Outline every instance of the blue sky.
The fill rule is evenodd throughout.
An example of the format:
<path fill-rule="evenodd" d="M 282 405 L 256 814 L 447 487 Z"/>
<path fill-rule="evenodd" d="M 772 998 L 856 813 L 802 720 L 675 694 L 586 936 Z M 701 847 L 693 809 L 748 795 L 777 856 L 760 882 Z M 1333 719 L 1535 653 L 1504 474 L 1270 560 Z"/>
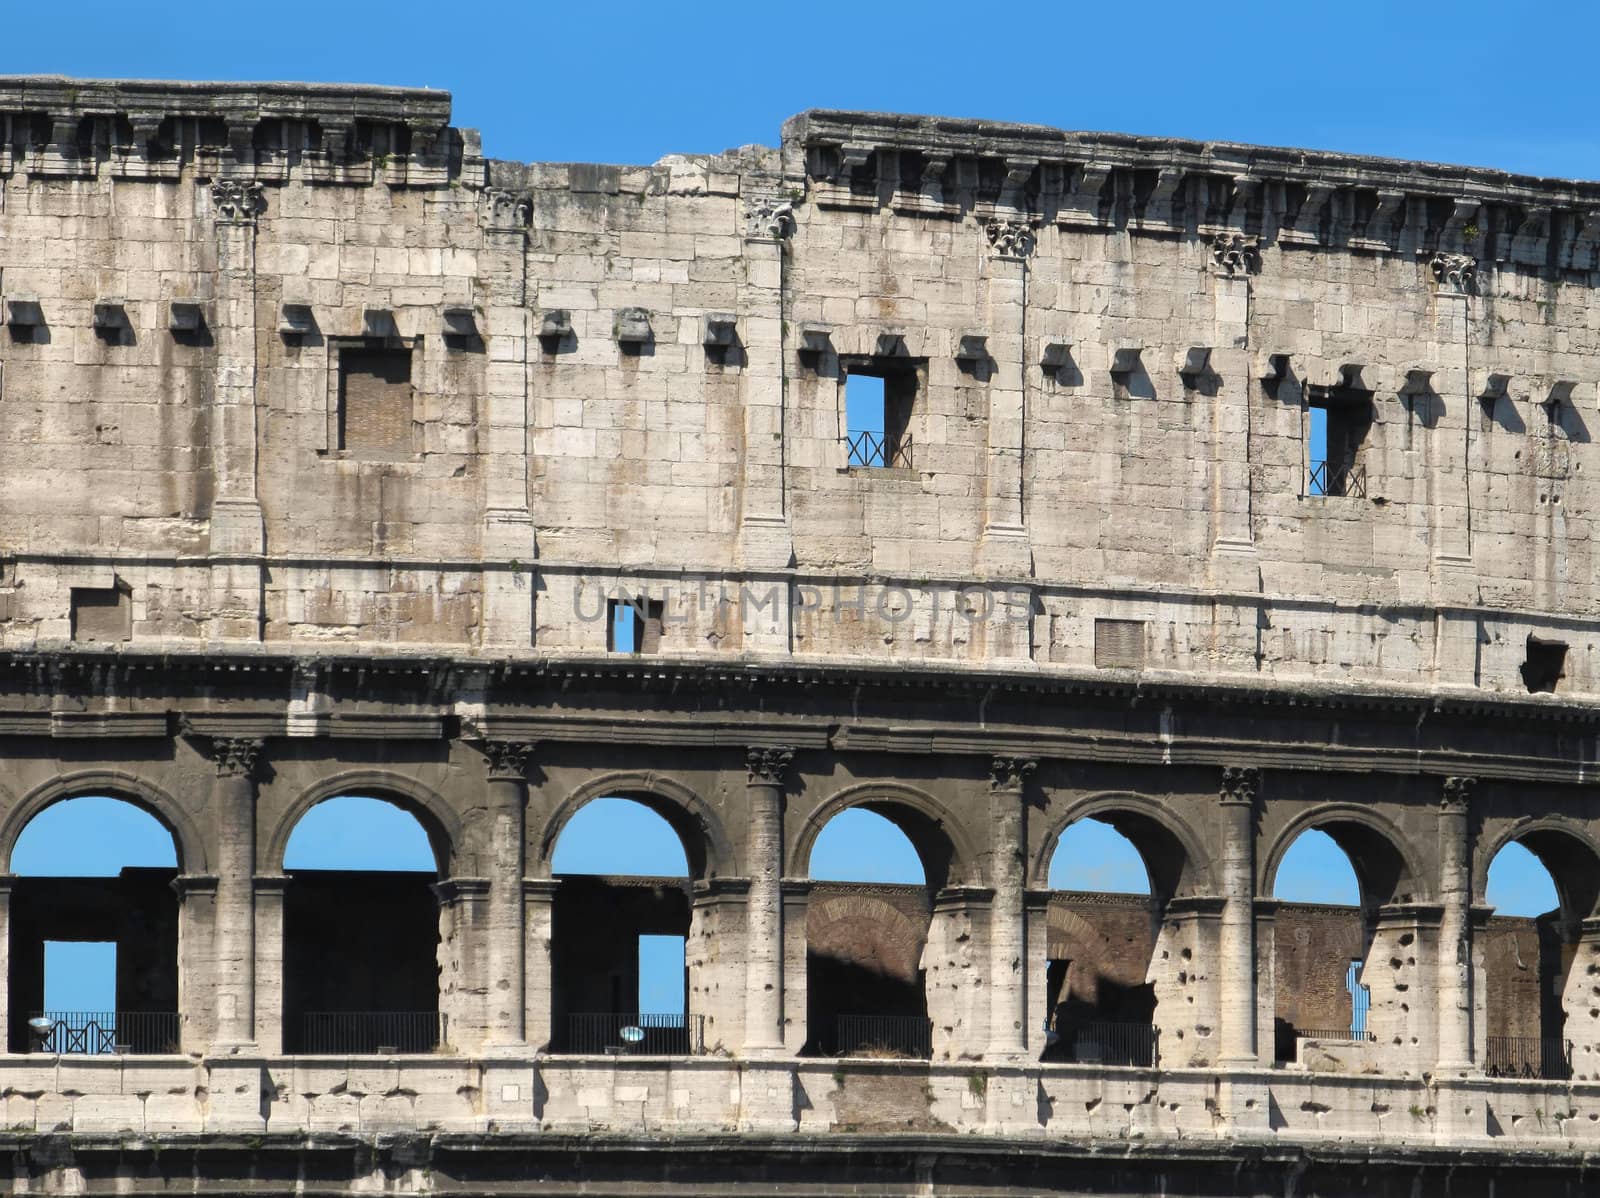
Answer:
<path fill-rule="evenodd" d="M 1600 32 L 1600 7 L 1576 3 L 1376 3 L 1306 4 L 1072 3 L 991 10 L 963 3 L 865 4 L 818 0 L 799 6 L 698 6 L 616 2 L 606 6 L 483 2 L 464 9 L 406 0 L 377 5 L 335 2 L 276 14 L 249 4 L 182 10 L 145 0 L 80 0 L 68 9 L 46 4 L 7 4 L 0 70 L 100 76 L 333 80 L 431 86 L 455 92 L 457 123 L 480 128 L 492 156 L 521 159 L 647 162 L 671 152 L 710 152 L 749 142 L 775 144 L 782 119 L 810 107 L 847 107 L 1031 122 L 1070 128 L 1292 145 L 1493 166 L 1523 172 L 1594 177 L 1594 84 L 1582 56 Z"/>
<path fill-rule="evenodd" d="M 6 5 L 0 71 L 110 77 L 334 80 L 437 87 L 454 92 L 456 124 L 480 128 L 489 155 L 522 160 L 648 162 L 673 152 L 711 152 L 750 142 L 776 144 L 783 119 L 811 107 L 857 108 L 1022 121 L 1071 128 L 1298 146 L 1497 167 L 1521 173 L 1596 177 L 1595 85 L 1580 52 L 1600 35 L 1600 5 L 1352 2 L 1333 5 L 1144 3 L 1136 9 L 1088 2 L 989 10 L 953 3 L 693 7 L 619 2 L 605 6 L 483 2 L 463 10 L 412 1 L 320 4 L 311 15 L 234 4 L 185 11 L 152 2 L 80 0 L 68 10 L 47 4 Z M 54 872 L 66 863 L 112 873 L 116 864 L 171 864 L 171 846 L 104 808 L 67 829 L 67 809 L 58 807 L 25 832 L 15 865 L 21 872 Z M 315 810 L 291 845 L 291 865 L 335 864 L 432 866 L 424 839 L 400 823 L 365 829 L 350 806 L 330 803 Z M 572 823 L 557 862 L 573 869 L 611 848 L 636 872 L 680 872 L 683 851 L 625 807 L 596 805 Z M 865 813 L 847 813 L 818 840 L 814 874 L 892 880 L 920 875 L 914 854 Z M 1084 826 L 1066 834 L 1051 880 L 1065 888 L 1144 888 L 1142 865 L 1109 828 Z M 1279 876 L 1279 897 L 1349 902 L 1354 885 L 1339 851 L 1315 835 L 1296 845 Z M 1508 911 L 1533 914 L 1554 904 L 1537 868 L 1510 852 L 1492 869 L 1490 898 Z M 98 1007 L 92 993 L 69 988 L 105 962 L 62 968 L 63 1006 Z M 651 947 L 656 974 L 671 974 L 671 954 Z"/>

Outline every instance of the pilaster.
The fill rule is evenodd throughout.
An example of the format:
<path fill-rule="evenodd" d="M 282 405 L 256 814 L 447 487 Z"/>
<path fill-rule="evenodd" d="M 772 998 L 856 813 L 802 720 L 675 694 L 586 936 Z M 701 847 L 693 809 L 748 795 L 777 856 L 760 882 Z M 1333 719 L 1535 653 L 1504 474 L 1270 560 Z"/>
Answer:
<path fill-rule="evenodd" d="M 486 1045 L 519 1046 L 526 1044 L 526 956 L 524 858 L 527 760 L 533 746 L 525 742 L 489 741 L 482 746 L 487 759 L 485 800 L 489 820 L 490 870 L 487 904 L 487 942 Z"/>
<path fill-rule="evenodd" d="M 1254 1064 L 1258 1060 L 1254 928 L 1254 848 L 1256 813 L 1260 782 L 1259 771 L 1250 768 L 1226 767 L 1219 792 L 1219 808 L 1222 843 L 1220 878 L 1223 895 L 1219 950 L 1219 1012 L 1221 1028 L 1220 1064 L 1237 1068 Z"/>
<path fill-rule="evenodd" d="M 746 998 L 744 1044 L 746 1056 L 780 1052 L 784 1046 L 784 949 L 782 892 L 784 791 L 794 754 L 789 748 L 755 747 L 747 751 L 748 849 L 750 880 L 746 927 Z"/>
<path fill-rule="evenodd" d="M 218 831 L 216 907 L 212 985 L 216 1026 L 212 1052 L 255 1051 L 255 892 L 256 788 L 254 772 L 263 741 L 246 738 L 217 738 L 211 744 L 216 771 L 212 804 Z"/>
<path fill-rule="evenodd" d="M 998 1060 L 1021 1060 L 1028 1050 L 1028 969 L 1025 898 L 1026 786 L 1038 763 L 1027 758 L 995 757 L 990 766 L 990 877 L 995 891 L 990 913 L 988 978 L 990 1018 L 989 1057 Z"/>
<path fill-rule="evenodd" d="M 1438 892 L 1442 909 L 1438 937 L 1438 1009 L 1437 1073 L 1460 1075 L 1473 1071 L 1473 1010 L 1474 1006 L 1472 956 L 1470 805 L 1477 779 L 1461 776 L 1444 779 L 1438 814 L 1440 875 Z"/>
<path fill-rule="evenodd" d="M 796 226 L 792 203 L 783 193 L 778 180 L 749 179 L 742 199 L 744 228 L 740 301 L 744 441 L 741 457 L 741 510 L 737 549 L 739 562 L 746 570 L 776 570 L 788 568 L 793 558 L 792 535 L 788 522 L 785 478 L 787 446 L 784 287 L 786 259 Z"/>
<path fill-rule="evenodd" d="M 989 247 L 986 280 L 988 362 L 980 364 L 988 370 L 988 441 L 983 530 L 977 548 L 976 567 L 980 574 L 1010 578 L 1030 577 L 1033 571 L 1031 543 L 1025 521 L 1023 481 L 1027 370 L 1026 363 L 1028 261 L 1034 251 L 1036 233 L 1021 213 L 1011 217 L 995 217 L 984 226 Z"/>

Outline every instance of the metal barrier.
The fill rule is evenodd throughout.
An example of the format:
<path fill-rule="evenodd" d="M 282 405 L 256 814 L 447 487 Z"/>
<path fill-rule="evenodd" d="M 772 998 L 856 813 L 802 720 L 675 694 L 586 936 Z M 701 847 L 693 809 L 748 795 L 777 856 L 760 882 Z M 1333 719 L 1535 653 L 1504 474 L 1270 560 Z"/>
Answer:
<path fill-rule="evenodd" d="M 314 1054 L 352 1054 L 361 1055 L 430 1053 L 446 1042 L 444 1014 L 435 1011 L 419 1012 L 354 1011 L 350 1012 L 307 1012 L 302 1014 L 300 1042 L 286 1048 L 291 1052 Z"/>
<path fill-rule="evenodd" d="M 837 1034 L 837 1048 L 839 1056 L 877 1056 L 922 1059 L 931 1058 L 932 1021 L 926 1017 L 907 1015 L 873 1015 L 843 1014 L 838 1017 Z"/>
<path fill-rule="evenodd" d="M 179 1052 L 180 1016 L 174 1012 L 78 1012 L 46 1011 L 32 1018 L 50 1020 L 52 1027 L 48 1033 L 41 1036 L 30 1028 L 30 1050 L 61 1054 L 84 1055 L 119 1053 L 162 1054 Z"/>
<path fill-rule="evenodd" d="M 1364 467 L 1359 465 L 1340 466 L 1325 460 L 1311 460 L 1310 465 L 1308 494 L 1316 496 L 1366 498 L 1366 480 Z"/>
<path fill-rule="evenodd" d="M 696 1014 L 664 1013 L 580 1013 L 567 1016 L 564 1036 L 557 1043 L 553 1051 L 583 1055 L 614 1054 L 669 1055 L 676 1056 L 699 1055 L 704 1052 L 704 1016 Z"/>
<path fill-rule="evenodd" d="M 1075 1025 L 1061 1033 L 1062 1050 L 1060 1058 L 1072 1062 L 1127 1066 L 1154 1067 L 1159 1061 L 1159 1028 L 1147 1023 L 1095 1022 Z"/>
<path fill-rule="evenodd" d="M 1364 1042 L 1374 1042 L 1376 1038 L 1374 1034 L 1349 1028 L 1335 1029 L 1307 1029 L 1295 1028 L 1294 1033 L 1296 1039 L 1313 1039 L 1318 1041 L 1359 1043 Z"/>
<path fill-rule="evenodd" d="M 912 438 L 908 433 L 897 438 L 881 433 L 863 431 L 845 438 L 848 465 L 856 467 L 893 468 L 913 469 Z"/>
<path fill-rule="evenodd" d="M 1498 1077 L 1557 1080 L 1565 1080 L 1571 1077 L 1572 1042 L 1559 1038 L 1487 1036 L 1484 1069 L 1487 1076 Z"/>

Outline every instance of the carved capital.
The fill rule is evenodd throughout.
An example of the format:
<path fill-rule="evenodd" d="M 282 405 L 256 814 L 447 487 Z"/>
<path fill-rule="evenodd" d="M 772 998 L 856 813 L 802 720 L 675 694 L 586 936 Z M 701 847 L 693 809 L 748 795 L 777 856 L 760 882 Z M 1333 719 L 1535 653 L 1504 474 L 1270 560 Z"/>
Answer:
<path fill-rule="evenodd" d="M 1439 251 L 1430 258 L 1429 267 L 1439 290 L 1459 294 L 1471 294 L 1476 291 L 1477 277 L 1477 260 L 1470 255 Z"/>
<path fill-rule="evenodd" d="M 1214 263 L 1221 272 L 1229 276 L 1244 275 L 1257 272 L 1260 268 L 1259 237 L 1225 232 L 1215 235 L 1211 245 L 1211 255 Z"/>
<path fill-rule="evenodd" d="M 786 747 L 752 747 L 747 752 L 748 783 L 776 786 L 783 786 L 794 757 L 794 750 Z"/>
<path fill-rule="evenodd" d="M 990 779 L 991 789 L 997 791 L 1022 791 L 1037 767 L 1037 759 L 1011 756 L 996 756 L 991 760 L 990 771 Z"/>
<path fill-rule="evenodd" d="M 524 780 L 527 762 L 533 747 L 530 742 L 489 740 L 483 743 L 482 748 L 488 762 L 488 776 L 492 779 L 507 779 Z"/>
<path fill-rule="evenodd" d="M 218 224 L 253 225 L 258 215 L 265 210 L 265 194 L 263 185 L 258 182 L 230 179 L 216 179 L 210 187 Z"/>
<path fill-rule="evenodd" d="M 1444 780 L 1440 803 L 1441 812 L 1452 814 L 1465 814 L 1469 811 L 1472 797 L 1479 780 L 1473 776 L 1451 776 Z"/>
<path fill-rule="evenodd" d="M 212 743 L 212 752 L 218 777 L 247 777 L 253 772 L 263 745 L 263 740 L 254 738 L 215 738 Z"/>
<path fill-rule="evenodd" d="M 487 227 L 492 230 L 520 232 L 526 229 L 531 222 L 532 206 L 531 196 L 525 193 L 517 193 L 494 189 L 489 189 L 484 192 L 486 201 L 485 218 Z"/>
<path fill-rule="evenodd" d="M 992 251 L 998 258 L 1025 259 L 1031 255 L 1035 247 L 1035 233 L 1027 222 L 1016 220 L 992 219 L 985 225 L 985 234 Z"/>
<path fill-rule="evenodd" d="M 752 239 L 786 240 L 795 233 L 794 202 L 788 197 L 775 193 L 747 195 L 744 201 L 745 237 Z"/>
<path fill-rule="evenodd" d="M 1219 801 L 1226 805 L 1238 805 L 1253 806 L 1259 793 L 1260 785 L 1260 777 L 1259 770 L 1249 767 L 1225 767 L 1219 792 Z"/>

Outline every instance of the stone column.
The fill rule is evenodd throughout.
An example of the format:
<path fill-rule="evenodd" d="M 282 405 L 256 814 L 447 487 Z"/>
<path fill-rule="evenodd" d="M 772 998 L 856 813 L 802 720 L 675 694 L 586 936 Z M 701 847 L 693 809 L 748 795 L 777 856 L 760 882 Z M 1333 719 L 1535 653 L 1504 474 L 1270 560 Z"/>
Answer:
<path fill-rule="evenodd" d="M 1438 936 L 1437 983 L 1438 1017 L 1437 1072 L 1462 1074 L 1473 1069 L 1471 900 L 1469 803 L 1477 780 L 1471 777 L 1445 778 L 1438 816 L 1440 863 L 1439 897 L 1442 909 Z"/>
<path fill-rule="evenodd" d="M 0 1051 L 11 1052 L 11 1005 L 9 1001 L 10 963 L 9 909 L 13 879 L 13 875 L 0 875 Z"/>
<path fill-rule="evenodd" d="M 212 987 L 200 979 L 211 979 L 215 939 L 217 879 L 214 875 L 178 875 L 171 883 L 178 900 L 178 1006 L 180 1017 L 180 1049 L 187 1054 L 198 1055 L 207 1052 L 216 1039 L 216 1009 Z"/>
<path fill-rule="evenodd" d="M 211 804 L 217 827 L 217 875 L 213 988 L 216 1025 L 212 1051 L 233 1052 L 255 1045 L 255 822 L 256 788 L 253 772 L 263 741 L 244 738 L 218 738 L 212 742 L 216 774 Z"/>
<path fill-rule="evenodd" d="M 509 650 L 532 645 L 534 584 L 530 572 L 521 567 L 537 557 L 537 544 L 529 503 L 528 468 L 530 322 L 535 318 L 530 309 L 526 275 L 527 229 L 532 215 L 530 198 L 492 190 L 486 193 L 486 222 L 481 261 L 485 295 L 485 394 L 481 425 L 485 497 L 483 541 L 483 647 Z"/>
<path fill-rule="evenodd" d="M 743 276 L 738 292 L 742 341 L 744 446 L 740 458 L 742 477 L 738 559 L 743 568 L 757 570 L 781 570 L 789 567 L 794 550 L 787 520 L 785 488 L 786 427 L 786 386 L 784 329 L 784 269 L 789 240 L 796 229 L 791 203 L 782 193 L 781 180 L 756 180 L 746 176 L 745 185 L 753 188 L 744 198 Z"/>
<path fill-rule="evenodd" d="M 552 958 L 554 901 L 559 882 L 553 879 L 528 879 L 523 882 L 525 955 L 524 1035 L 533 1051 L 549 1051 L 555 1032 L 555 1000 Z"/>
<path fill-rule="evenodd" d="M 1034 1060 L 1039 1060 L 1048 1046 L 1049 1019 L 1048 986 L 1049 935 L 1048 916 L 1050 894 L 1049 890 L 1029 890 L 1024 892 L 1026 953 L 1025 1006 L 1027 1055 Z"/>
<path fill-rule="evenodd" d="M 998 756 L 992 760 L 990 779 L 990 874 L 995 896 L 990 908 L 989 960 L 988 966 L 990 1019 L 989 1056 L 996 1059 L 1019 1059 L 1027 1053 L 1027 980 L 1030 973 L 1027 951 L 1025 902 L 1026 806 L 1025 788 L 1038 763 L 1030 759 Z"/>
<path fill-rule="evenodd" d="M 1254 939 L 1254 846 L 1256 801 L 1259 788 L 1259 772 L 1251 768 L 1226 767 L 1219 795 L 1222 841 L 1219 879 L 1224 899 L 1220 927 L 1220 983 L 1221 1063 L 1224 1067 L 1253 1065 L 1257 1060 L 1256 965 Z"/>
<path fill-rule="evenodd" d="M 793 758 L 792 748 L 754 747 L 747 752 L 748 860 L 750 875 L 746 939 L 746 990 L 744 1040 L 746 1055 L 773 1053 L 783 1050 L 783 975 L 784 953 L 782 892 L 784 786 Z"/>
<path fill-rule="evenodd" d="M 490 741 L 483 746 L 487 757 L 486 806 L 490 822 L 490 860 L 487 917 L 488 921 L 486 1043 L 494 1045 L 521 1045 L 525 1043 L 525 913 L 524 864 L 525 811 L 527 799 L 526 764 L 531 745 L 522 742 Z"/>
<path fill-rule="evenodd" d="M 1014 578 L 1032 575 L 1032 556 L 1024 515 L 1023 475 L 1027 369 L 1026 338 L 1028 260 L 1035 246 L 1035 233 L 1025 219 L 991 219 L 984 229 L 991 250 L 988 265 L 988 367 L 992 372 L 988 382 L 988 441 L 984 525 L 977 552 L 979 572 Z"/>
<path fill-rule="evenodd" d="M 255 1042 L 265 1057 L 284 1053 L 285 1032 L 284 1021 L 284 910 L 287 877 L 280 875 L 263 875 L 254 878 L 255 900 Z"/>
<path fill-rule="evenodd" d="M 750 881 L 745 878 L 710 878 L 693 882 L 690 930 L 685 944 L 687 980 L 686 1011 L 692 1024 L 703 1019 L 704 1044 L 706 1051 L 733 1053 L 746 1043 L 744 1024 L 747 1006 L 747 984 L 746 943 Z"/>
<path fill-rule="evenodd" d="M 1253 928 L 1255 943 L 1254 966 L 1256 977 L 1256 990 L 1257 1064 L 1263 1068 L 1272 1067 L 1276 1062 L 1277 1051 L 1276 1038 L 1276 918 L 1279 904 L 1274 898 L 1257 898 L 1253 904 Z"/>
<path fill-rule="evenodd" d="M 994 893 L 990 888 L 956 886 L 943 888 L 933 897 L 928 936 L 922 958 L 926 1007 L 932 1026 L 931 1036 L 933 1059 L 945 1061 L 980 1058 L 986 1049 L 990 1023 L 988 987 L 982 981 L 990 966 L 986 942 Z"/>
<path fill-rule="evenodd" d="M 220 178 L 211 185 L 216 237 L 216 273 L 215 372 L 212 389 L 210 440 L 213 481 L 209 544 L 213 640 L 259 640 L 261 635 L 264 528 L 256 487 L 257 465 L 256 385 L 257 381 L 256 219 L 266 205 L 261 183 Z"/>
<path fill-rule="evenodd" d="M 811 881 L 803 879 L 785 879 L 782 885 L 783 900 L 784 978 L 784 1035 L 785 1049 L 789 1055 L 798 1055 L 810 1038 L 811 1031 L 808 1019 L 808 922 Z"/>

